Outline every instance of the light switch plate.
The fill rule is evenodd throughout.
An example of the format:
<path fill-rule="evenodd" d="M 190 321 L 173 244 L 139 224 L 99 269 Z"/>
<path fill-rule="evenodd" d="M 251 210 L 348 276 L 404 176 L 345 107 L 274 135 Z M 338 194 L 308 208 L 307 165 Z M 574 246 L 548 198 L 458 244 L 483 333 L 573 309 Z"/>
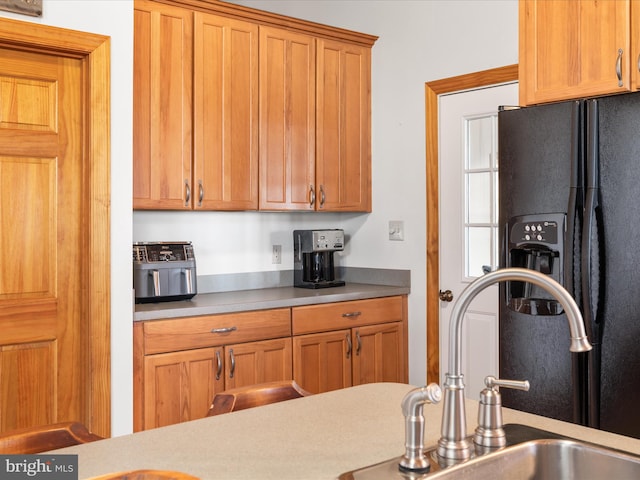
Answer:
<path fill-rule="evenodd" d="M 404 221 L 389 221 L 389 225 L 388 230 L 389 240 L 396 241 L 404 241 Z"/>

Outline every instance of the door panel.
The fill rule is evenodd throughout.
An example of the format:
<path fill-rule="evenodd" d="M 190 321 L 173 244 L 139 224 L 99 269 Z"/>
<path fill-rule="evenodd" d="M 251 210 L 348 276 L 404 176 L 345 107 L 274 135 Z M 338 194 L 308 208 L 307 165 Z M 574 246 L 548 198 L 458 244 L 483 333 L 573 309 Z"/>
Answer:
<path fill-rule="evenodd" d="M 354 329 L 353 340 L 354 347 L 353 380 L 354 385 L 367 383 L 382 382 L 404 382 L 404 375 L 403 358 L 404 358 L 402 321 L 389 324 L 365 326 Z"/>
<path fill-rule="evenodd" d="M 37 425 L 53 423 L 56 417 L 55 400 L 57 369 L 57 350 L 55 341 L 42 342 L 3 346 L 0 346 L 0 395 L 4 406 L 0 414 L 0 431 L 10 430 L 16 425 Z M 38 382 L 32 382 L 33 378 L 39 378 Z"/>
<path fill-rule="evenodd" d="M 292 350 L 290 338 L 277 339 L 226 346 L 225 373 L 226 371 L 225 389 L 235 388 L 267 382 L 287 380 L 292 378 Z"/>
<path fill-rule="evenodd" d="M 518 84 L 507 84 L 441 96 L 439 126 L 441 148 L 439 161 L 440 177 L 440 289 L 452 291 L 454 303 L 468 284 L 473 281 L 482 269 L 482 265 L 470 264 L 471 260 L 481 258 L 482 254 L 473 250 L 479 242 L 472 241 L 472 231 L 494 230 L 487 236 L 485 260 L 482 264 L 495 267 L 497 263 L 497 217 L 494 210 L 497 187 L 495 167 L 497 163 L 497 112 L 500 105 L 517 105 Z M 494 285 L 479 294 L 470 305 L 463 323 L 463 362 L 467 397 L 475 399 L 484 386 L 484 377 L 498 374 L 498 287 Z M 440 382 L 444 381 L 444 375 L 449 371 L 450 317 L 453 303 L 440 301 Z M 489 135 L 489 141 L 480 149 L 471 122 L 478 120 L 489 120 L 479 130 Z M 474 175 L 483 176 L 493 188 L 472 189 Z M 475 152 L 481 159 L 469 160 L 470 152 Z M 494 211 L 489 215 L 478 215 L 479 210 Z M 477 209 L 480 204 L 486 205 L 486 209 Z M 488 218 L 479 220 L 475 216 Z"/>
<path fill-rule="evenodd" d="M 319 393 L 348 387 L 352 385 L 351 366 L 352 347 L 350 329 L 332 332 L 293 336 L 293 357 L 294 379 L 304 389 L 312 393 Z"/>
<path fill-rule="evenodd" d="M 64 420 L 85 420 L 85 403 L 89 394 L 84 387 L 88 366 L 84 358 L 80 341 L 83 298 L 80 294 L 84 269 L 82 262 L 85 240 L 82 230 L 85 214 L 81 200 L 83 174 L 82 111 L 82 65 L 80 60 L 0 49 L 0 63 L 4 66 L 0 82 L 0 250 L 2 268 L 0 274 L 0 327 L 2 331 L 0 369 L 1 396 L 0 427 L 5 430 Z"/>

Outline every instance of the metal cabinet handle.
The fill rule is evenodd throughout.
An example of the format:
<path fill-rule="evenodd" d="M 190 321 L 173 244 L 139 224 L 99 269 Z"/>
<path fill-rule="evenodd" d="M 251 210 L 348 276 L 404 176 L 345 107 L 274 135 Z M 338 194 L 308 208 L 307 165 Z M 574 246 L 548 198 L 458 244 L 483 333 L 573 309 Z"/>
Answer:
<path fill-rule="evenodd" d="M 198 206 L 202 206 L 203 199 L 204 197 L 204 189 L 203 185 L 202 180 L 199 180 L 198 185 L 199 189 Z"/>
<path fill-rule="evenodd" d="M 153 280 L 154 296 L 160 296 L 160 279 L 159 272 L 158 270 L 154 270 L 150 272 Z"/>
<path fill-rule="evenodd" d="M 622 75 L 622 61 L 623 49 L 619 49 L 617 58 L 616 63 L 616 73 L 618 80 L 618 86 L 621 87 L 623 86 Z"/>
<path fill-rule="evenodd" d="M 346 358 L 349 359 L 351 355 L 352 349 L 352 344 L 350 332 L 346 334 L 347 347 Z"/>
<path fill-rule="evenodd" d="M 191 198 L 191 191 L 190 186 L 188 180 L 185 180 L 185 206 L 188 206 L 190 202 Z"/>
<path fill-rule="evenodd" d="M 229 350 L 230 366 L 231 364 L 230 371 L 230 377 L 228 378 L 233 378 L 234 376 L 236 363 L 235 360 L 235 356 L 232 348 Z"/>
<path fill-rule="evenodd" d="M 237 329 L 238 328 L 235 326 L 230 327 L 214 328 L 210 330 L 210 333 L 220 334 L 229 333 L 237 330 Z"/>
<path fill-rule="evenodd" d="M 309 195 L 310 200 L 309 203 L 312 208 L 314 204 L 316 199 L 316 197 L 315 190 L 313 185 L 310 185 L 310 197 Z"/>
<path fill-rule="evenodd" d="M 344 313 L 343 312 L 342 317 L 348 318 L 361 316 L 360 315 L 363 313 L 359 311 L 354 311 L 356 312 L 350 312 Z"/>
<path fill-rule="evenodd" d="M 361 349 L 362 345 L 361 338 L 359 334 L 359 331 L 356 331 L 356 339 L 357 343 L 356 350 L 356 356 L 359 356 L 360 354 Z"/>
<path fill-rule="evenodd" d="M 193 290 L 192 285 L 193 287 L 192 278 L 192 273 L 191 269 L 187 268 L 188 269 L 183 269 L 183 272 L 185 276 L 185 291 L 189 294 L 193 293 Z"/>
<path fill-rule="evenodd" d="M 320 206 L 323 207 L 325 202 L 325 193 L 323 185 L 320 185 Z"/>
<path fill-rule="evenodd" d="M 640 73 L 640 55 L 639 53 L 637 60 L 637 68 Z"/>
<path fill-rule="evenodd" d="M 222 372 L 222 366 L 223 368 L 221 355 L 219 349 L 216 353 L 217 368 L 215 376 L 216 380 L 220 380 Z"/>

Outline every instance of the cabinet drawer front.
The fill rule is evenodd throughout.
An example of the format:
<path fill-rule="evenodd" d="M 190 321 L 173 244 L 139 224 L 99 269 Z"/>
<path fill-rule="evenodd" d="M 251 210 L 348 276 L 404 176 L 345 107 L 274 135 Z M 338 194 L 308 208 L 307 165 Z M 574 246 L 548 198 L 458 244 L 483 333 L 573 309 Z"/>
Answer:
<path fill-rule="evenodd" d="M 292 322 L 294 335 L 356 327 L 364 325 L 384 323 L 403 320 L 403 302 L 401 296 L 343 302 L 292 308 Z"/>
<path fill-rule="evenodd" d="M 291 332 L 290 309 L 281 309 L 256 311 L 210 316 L 204 316 L 152 321 L 144 322 L 144 351 L 145 355 L 157 353 L 223 345 L 290 336 Z"/>

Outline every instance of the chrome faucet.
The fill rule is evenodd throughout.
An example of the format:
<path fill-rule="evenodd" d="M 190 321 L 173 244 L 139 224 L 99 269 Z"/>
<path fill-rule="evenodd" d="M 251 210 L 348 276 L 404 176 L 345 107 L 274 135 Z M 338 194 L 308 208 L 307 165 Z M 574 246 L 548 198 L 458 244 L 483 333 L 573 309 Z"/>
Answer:
<path fill-rule="evenodd" d="M 570 352 L 586 352 L 592 348 L 586 336 L 583 320 L 578 307 L 571 295 L 557 282 L 550 277 L 534 270 L 521 268 L 505 268 L 488 273 L 472 282 L 462 293 L 453 307 L 450 326 L 449 373 L 445 374 L 444 391 L 444 407 L 441 429 L 441 437 L 438 442 L 437 451 L 438 456 L 452 462 L 465 460 L 470 458 L 473 446 L 467 439 L 463 376 L 461 371 L 462 355 L 462 322 L 468 306 L 478 293 L 489 286 L 502 281 L 522 281 L 534 284 L 542 288 L 555 298 L 563 306 L 569 324 L 571 340 Z"/>

